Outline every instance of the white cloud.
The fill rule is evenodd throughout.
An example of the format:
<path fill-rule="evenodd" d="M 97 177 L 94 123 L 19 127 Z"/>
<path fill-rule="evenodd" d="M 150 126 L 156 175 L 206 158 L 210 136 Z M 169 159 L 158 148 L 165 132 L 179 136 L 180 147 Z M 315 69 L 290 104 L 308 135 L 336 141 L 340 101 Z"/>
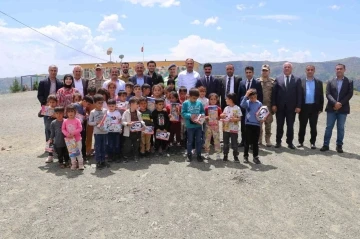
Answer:
<path fill-rule="evenodd" d="M 333 5 L 329 6 L 330 9 L 335 10 L 339 10 L 340 8 L 340 6 L 336 5 Z"/>
<path fill-rule="evenodd" d="M 127 15 L 123 14 L 122 13 L 121 18 L 122 18 L 126 19 L 127 17 Z"/>
<path fill-rule="evenodd" d="M 196 19 L 196 20 L 193 21 L 189 24 L 198 25 L 202 23 L 200 21 Z"/>
<path fill-rule="evenodd" d="M 204 23 L 204 26 L 207 26 L 216 24 L 218 21 L 218 17 L 211 17 L 207 19 L 206 19 Z"/>
<path fill-rule="evenodd" d="M 299 18 L 298 16 L 292 15 L 265 15 L 263 16 L 256 16 L 258 17 L 265 20 L 276 20 L 281 21 L 285 20 L 289 21 L 294 20 L 298 20 Z"/>
<path fill-rule="evenodd" d="M 236 8 L 241 11 L 246 9 L 246 5 L 244 4 L 239 4 L 235 6 L 237 7 Z"/>
<path fill-rule="evenodd" d="M 75 51 L 57 43 L 28 28 L 13 28 L 0 26 L 0 50 L 1 54 L 0 63 L 0 77 L 5 77 L 9 76 L 47 73 L 47 67 L 51 64 L 56 64 L 59 68 L 59 73 L 63 74 L 71 71 L 72 67 L 68 65 L 72 63 L 90 62 L 103 62 L 102 60 L 96 59 Z M 49 25 L 38 28 L 36 30 L 74 48 L 102 59 L 109 59 L 106 55 L 106 49 L 102 47 L 102 43 L 116 40 L 107 34 L 103 34 L 98 36 L 92 34 L 91 29 L 85 26 L 71 22 L 68 23 L 60 22 L 56 25 Z"/>
<path fill-rule="evenodd" d="M 124 29 L 121 24 L 118 20 L 119 19 L 117 14 L 110 14 L 112 15 L 104 16 L 104 17 L 102 21 L 100 23 L 97 30 L 103 33 L 108 33 L 114 31 L 120 30 L 124 30 Z"/>
<path fill-rule="evenodd" d="M 173 6 L 178 6 L 180 5 L 180 1 L 172 0 L 125 0 L 130 2 L 133 4 L 139 4 L 144 7 L 152 7 L 156 5 L 158 5 L 165 8 Z"/>
<path fill-rule="evenodd" d="M 260 2 L 258 5 L 258 7 L 264 7 L 266 4 L 266 2 Z"/>
<path fill-rule="evenodd" d="M 2 19 L 0 19 L 0 26 L 6 26 L 8 24 Z"/>
<path fill-rule="evenodd" d="M 275 44 L 279 43 L 280 41 L 277 39 L 273 41 Z"/>
<path fill-rule="evenodd" d="M 219 25 L 216 29 L 218 30 L 222 30 L 222 29 Z"/>

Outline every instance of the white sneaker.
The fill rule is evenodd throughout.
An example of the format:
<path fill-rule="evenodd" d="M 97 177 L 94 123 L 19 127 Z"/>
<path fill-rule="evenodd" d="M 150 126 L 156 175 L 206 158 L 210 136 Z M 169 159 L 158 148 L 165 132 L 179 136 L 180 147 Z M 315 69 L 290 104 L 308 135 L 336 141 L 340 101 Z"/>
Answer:
<path fill-rule="evenodd" d="M 216 156 L 216 160 L 221 160 L 221 156 L 220 153 L 217 153 Z"/>
<path fill-rule="evenodd" d="M 48 157 L 45 162 L 46 163 L 52 163 L 53 161 L 53 156 L 48 156 Z"/>
<path fill-rule="evenodd" d="M 196 151 L 195 149 L 192 149 L 192 154 L 195 155 Z"/>
<path fill-rule="evenodd" d="M 209 153 L 205 153 L 204 157 L 205 159 L 209 159 Z"/>

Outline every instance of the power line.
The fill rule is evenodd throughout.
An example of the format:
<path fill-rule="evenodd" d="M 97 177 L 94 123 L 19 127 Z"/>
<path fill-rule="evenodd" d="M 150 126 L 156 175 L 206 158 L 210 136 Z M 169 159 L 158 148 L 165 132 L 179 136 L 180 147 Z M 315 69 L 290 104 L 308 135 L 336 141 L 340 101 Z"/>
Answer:
<path fill-rule="evenodd" d="M 45 34 L 44 34 L 37 30 L 22 22 L 7 14 L 0 10 L 0 14 L 1 13 L 6 16 L 21 24 L 34 31 L 56 42 L 62 45 L 78 52 L 91 57 L 99 60 L 107 62 L 107 60 L 102 59 L 98 57 L 94 56 L 82 51 L 70 46 L 59 41 Z"/>

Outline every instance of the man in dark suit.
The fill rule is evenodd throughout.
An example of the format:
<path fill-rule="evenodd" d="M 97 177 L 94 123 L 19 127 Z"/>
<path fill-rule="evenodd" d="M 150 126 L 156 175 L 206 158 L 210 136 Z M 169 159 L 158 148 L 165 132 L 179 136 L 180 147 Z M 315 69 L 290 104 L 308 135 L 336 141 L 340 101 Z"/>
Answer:
<path fill-rule="evenodd" d="M 240 82 L 242 80 L 241 77 L 236 77 L 234 74 L 234 67 L 232 64 L 228 64 L 226 67 L 226 76 L 222 79 L 221 80 L 221 90 L 220 94 L 221 98 L 221 107 L 223 111 L 226 106 L 226 103 L 225 98 L 226 100 L 226 95 L 230 93 L 235 93 L 235 95 L 238 91 Z M 239 102 L 238 97 L 237 98 L 236 102 Z"/>
<path fill-rule="evenodd" d="M 326 88 L 326 95 L 328 102 L 326 107 L 327 117 L 326 127 L 323 146 L 320 151 L 328 151 L 333 128 L 337 121 L 337 132 L 336 149 L 338 153 L 343 153 L 343 149 L 344 129 L 347 116 L 350 112 L 350 106 L 349 102 L 353 95 L 353 82 L 346 77 L 344 75 L 346 69 L 344 64 L 336 64 L 336 78 L 328 82 Z"/>
<path fill-rule="evenodd" d="M 323 84 L 320 80 L 314 78 L 315 66 L 309 64 L 306 68 L 306 78 L 302 80 L 302 95 L 303 93 L 301 111 L 299 114 L 299 128 L 298 137 L 299 145 L 296 147 L 303 147 L 303 144 L 306 131 L 306 127 L 309 120 L 311 137 L 310 139 L 311 149 L 316 149 L 315 145 L 317 134 L 317 128 L 318 116 L 323 110 L 324 101 Z"/>
<path fill-rule="evenodd" d="M 130 83 L 131 81 L 134 85 L 138 84 L 141 86 L 146 83 L 147 84 L 149 84 L 152 90 L 153 83 L 152 80 L 149 76 L 145 75 L 144 74 L 144 69 L 145 71 L 144 65 L 142 62 L 138 62 L 135 67 L 135 69 L 136 75 L 135 75 L 130 78 Z"/>
<path fill-rule="evenodd" d="M 148 74 L 147 74 L 152 80 L 153 85 L 159 84 L 160 83 L 164 84 L 164 80 L 162 76 L 162 75 L 159 74 L 155 72 L 156 66 L 156 62 L 151 60 L 152 61 L 147 62 Z"/>
<path fill-rule="evenodd" d="M 296 113 L 300 113 L 303 94 L 302 95 L 301 79 L 296 77 L 292 73 L 292 65 L 289 61 L 283 64 L 283 71 L 284 75 L 278 76 L 275 81 L 273 89 L 272 98 L 272 109 L 276 114 L 277 129 L 276 138 L 276 143 L 275 148 L 281 148 L 281 140 L 283 136 L 284 131 L 284 127 L 285 119 L 287 124 L 286 143 L 288 144 L 288 148 L 295 149 L 295 146 L 293 145 L 294 129 L 294 125 Z"/>
<path fill-rule="evenodd" d="M 37 97 L 41 105 L 46 105 L 47 103 L 47 97 L 51 94 L 55 95 L 58 90 L 59 89 L 63 87 L 63 82 L 56 78 L 58 70 L 57 66 L 53 65 L 51 65 L 48 70 L 49 74 L 48 78 L 45 79 L 39 82 Z"/>
<path fill-rule="evenodd" d="M 197 88 L 201 86 L 204 86 L 206 89 L 206 98 L 209 98 L 209 96 L 211 93 L 215 93 L 219 96 L 221 92 L 221 88 L 220 81 L 217 79 L 216 79 L 211 75 L 212 71 L 212 65 L 209 63 L 205 63 L 203 66 L 204 72 L 204 76 L 197 80 L 196 85 L 195 87 Z"/>
<path fill-rule="evenodd" d="M 86 94 L 87 96 L 88 80 L 82 78 L 82 76 L 83 70 L 81 66 L 78 65 L 74 67 L 73 72 L 74 81 L 73 85 L 74 89 L 75 87 L 81 94 L 83 98 Z"/>
<path fill-rule="evenodd" d="M 246 66 L 248 67 L 245 67 L 246 80 L 240 82 L 238 92 L 238 96 L 239 102 L 238 101 L 239 106 L 246 93 L 249 89 L 256 89 L 257 93 L 257 98 L 261 103 L 263 100 L 263 92 L 261 82 L 258 80 L 254 79 L 254 67 L 250 66 Z M 246 110 L 242 108 L 241 108 L 243 116 L 241 119 L 241 137 L 242 139 L 239 145 L 239 147 L 243 147 L 245 143 L 245 124 Z"/>

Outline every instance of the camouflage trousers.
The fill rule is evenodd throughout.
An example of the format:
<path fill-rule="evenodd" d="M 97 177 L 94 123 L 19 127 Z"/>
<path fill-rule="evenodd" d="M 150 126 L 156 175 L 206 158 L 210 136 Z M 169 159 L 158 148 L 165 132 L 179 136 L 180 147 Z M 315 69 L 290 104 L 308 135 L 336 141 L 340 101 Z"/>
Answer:
<path fill-rule="evenodd" d="M 271 132 L 271 125 L 273 121 L 273 115 L 270 113 L 267 118 L 265 122 L 263 122 L 260 126 L 260 130 L 259 143 L 263 142 L 262 141 L 263 135 L 263 126 L 265 123 L 265 139 L 270 139 L 271 135 L 272 135 Z"/>

